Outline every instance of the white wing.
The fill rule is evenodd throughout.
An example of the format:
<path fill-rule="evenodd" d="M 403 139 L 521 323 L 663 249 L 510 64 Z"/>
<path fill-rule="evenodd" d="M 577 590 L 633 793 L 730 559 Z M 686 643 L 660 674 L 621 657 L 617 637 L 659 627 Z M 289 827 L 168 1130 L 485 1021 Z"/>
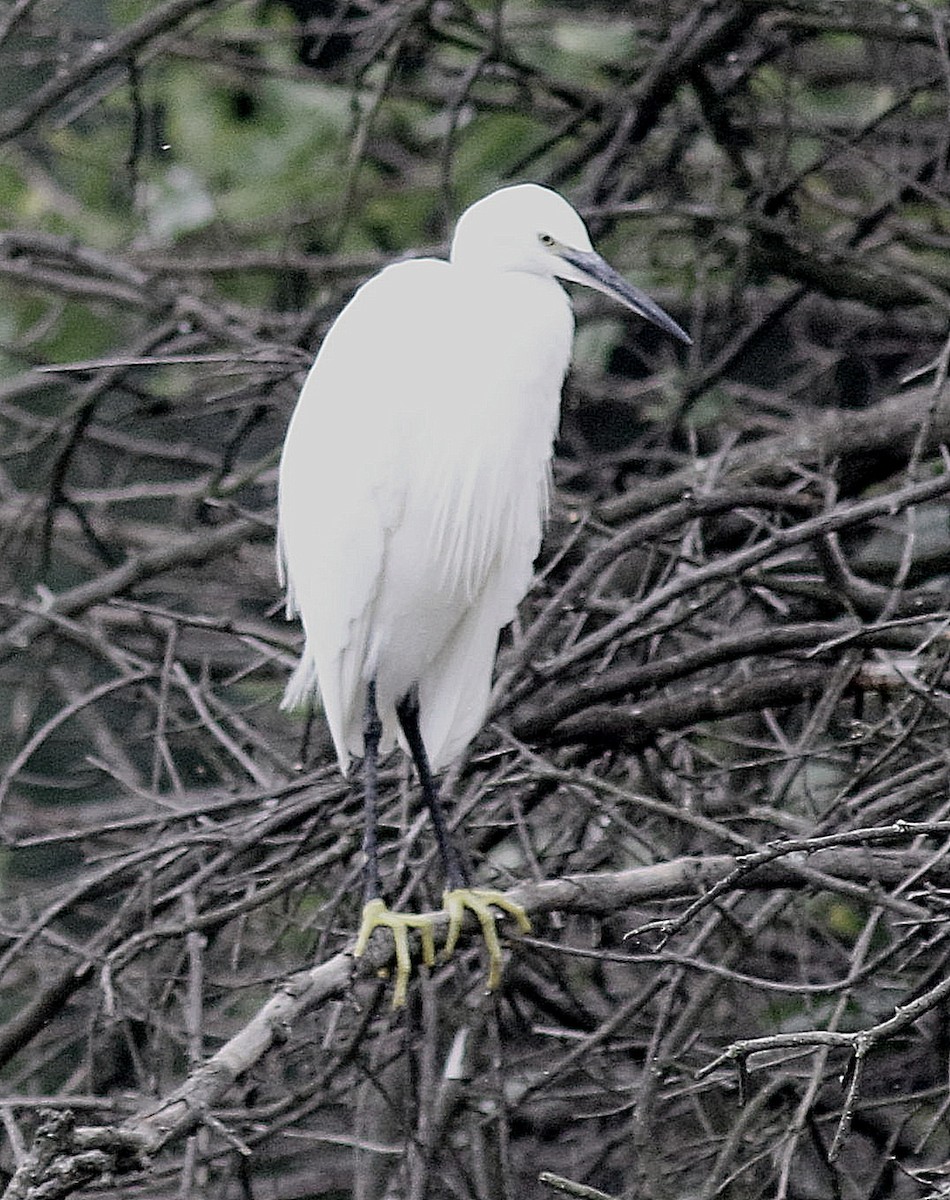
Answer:
<path fill-rule="evenodd" d="M 285 704 L 298 703 L 318 683 L 341 765 L 361 753 L 366 681 L 375 678 L 386 749 L 396 735 L 395 703 L 417 685 L 423 737 L 435 769 L 452 759 L 477 730 L 484 716 L 499 629 L 511 619 L 528 585 L 539 542 L 549 457 L 573 322 L 565 295 L 554 281 L 514 274 L 485 288 L 445 262 L 421 260 L 389 268 L 360 289 L 332 327 L 305 384 L 287 436 L 280 474 L 280 544 L 291 609 L 300 612 L 306 632 L 305 654 L 288 687 Z"/>
<path fill-rule="evenodd" d="M 400 495 L 395 448 L 397 409 L 390 401 L 385 363 L 398 372 L 399 345 L 390 307 L 391 277 L 405 267 L 382 272 L 357 292 L 332 326 L 305 382 L 287 433 L 280 467 L 278 554 L 287 588 L 288 615 L 301 614 L 307 639 L 302 659 L 287 688 L 283 706 L 291 708 L 308 698 L 317 682 L 341 765 L 345 771 L 350 753 L 358 750 L 352 732 L 361 730 L 363 696 L 360 673 L 370 632 L 369 621 L 381 577 L 386 532 L 399 522 Z"/>

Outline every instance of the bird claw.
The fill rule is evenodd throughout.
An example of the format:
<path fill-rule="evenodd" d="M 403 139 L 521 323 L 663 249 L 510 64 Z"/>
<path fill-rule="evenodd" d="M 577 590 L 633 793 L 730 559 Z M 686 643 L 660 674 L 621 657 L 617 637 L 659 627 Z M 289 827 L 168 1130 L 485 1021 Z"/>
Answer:
<path fill-rule="evenodd" d="M 400 1008 L 405 1004 L 409 977 L 411 973 L 411 959 L 408 934 L 410 929 L 418 930 L 421 942 L 423 963 L 429 967 L 434 965 L 436 956 L 434 943 L 433 922 L 431 917 L 389 910 L 382 898 L 375 898 L 364 905 L 360 926 L 353 952 L 355 958 L 360 958 L 365 951 L 371 935 L 375 929 L 381 927 L 389 929 L 393 937 L 396 967 L 392 1008 Z"/>
<path fill-rule="evenodd" d="M 461 932 L 465 909 L 471 910 L 480 924 L 488 953 L 490 966 L 487 986 L 489 991 L 497 988 L 501 980 L 502 962 L 502 953 L 495 922 L 495 914 L 491 911 L 492 905 L 515 918 L 521 933 L 531 933 L 531 923 L 523 907 L 510 900 L 504 893 L 490 889 L 465 888 L 448 889 L 444 894 L 443 903 L 449 917 L 446 940 L 442 950 L 442 958 L 448 958 L 454 950 Z"/>
<path fill-rule="evenodd" d="M 456 888 L 444 892 L 443 903 L 449 918 L 446 939 L 441 953 L 444 960 L 454 951 L 461 933 L 466 909 L 470 910 L 479 921 L 489 958 L 488 990 L 494 990 L 500 985 L 503 959 L 492 906 L 513 917 L 522 933 L 531 933 L 531 923 L 523 907 L 510 900 L 503 892 L 490 889 Z M 362 957 L 376 928 L 389 929 L 393 939 L 396 965 L 392 1007 L 396 1010 L 405 1004 L 412 963 L 409 944 L 409 930 L 417 930 L 420 937 L 423 964 L 431 968 L 436 960 L 432 917 L 389 910 L 382 898 L 376 898 L 365 903 L 353 953 L 356 958 Z"/>

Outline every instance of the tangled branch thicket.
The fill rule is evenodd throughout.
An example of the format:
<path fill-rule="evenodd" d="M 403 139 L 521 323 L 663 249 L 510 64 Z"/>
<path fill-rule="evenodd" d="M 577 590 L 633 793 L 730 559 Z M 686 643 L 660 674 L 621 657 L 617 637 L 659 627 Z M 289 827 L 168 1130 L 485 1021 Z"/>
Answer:
<path fill-rule="evenodd" d="M 0 18 L 0 192 L 11 216 L 0 238 L 3 585 L 0 639 L 2 902 L 0 913 L 0 1056 L 7 1196 L 495 1197 L 604 1193 L 623 1197 L 935 1198 L 949 1191 L 950 833 L 948 256 L 949 30 L 941 3 L 714 0 L 636 4 L 295 3 L 182 0 L 74 10 L 53 0 L 17 0 Z M 512 943 L 502 992 L 486 997 L 478 941 L 413 984 L 405 1013 L 390 1012 L 382 946 L 358 973 L 348 954 L 359 901 L 359 793 L 338 775 L 318 713 L 309 730 L 276 707 L 300 637 L 281 615 L 272 554 L 276 456 L 302 374 L 331 319 L 361 278 L 403 251 L 438 246 L 460 205 L 510 177 L 553 183 L 582 205 L 601 247 L 694 333 L 690 355 L 580 295 L 577 366 L 567 389 L 552 520 L 534 588 L 501 651 L 491 723 L 444 784 L 482 882 L 511 889 L 533 914 L 534 935 Z M 437 908 L 441 882 L 405 762 L 385 771 L 384 868 L 393 899 Z"/>

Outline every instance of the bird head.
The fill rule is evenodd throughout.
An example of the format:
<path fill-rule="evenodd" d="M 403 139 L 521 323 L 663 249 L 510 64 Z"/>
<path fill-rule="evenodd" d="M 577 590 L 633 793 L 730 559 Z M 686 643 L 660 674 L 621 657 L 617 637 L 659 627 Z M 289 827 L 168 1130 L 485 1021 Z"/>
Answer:
<path fill-rule="evenodd" d="M 532 183 L 500 188 L 469 207 L 458 220 L 450 254 L 451 263 L 484 271 L 518 271 L 581 284 L 603 293 L 688 345 L 692 342 L 688 334 L 647 295 L 629 283 L 594 250 L 583 220 L 568 202 L 555 191 Z"/>

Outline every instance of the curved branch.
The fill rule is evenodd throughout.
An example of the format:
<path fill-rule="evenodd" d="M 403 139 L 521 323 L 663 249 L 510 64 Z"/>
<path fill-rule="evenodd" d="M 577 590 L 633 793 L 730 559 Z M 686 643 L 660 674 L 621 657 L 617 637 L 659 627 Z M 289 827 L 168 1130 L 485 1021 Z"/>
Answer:
<path fill-rule="evenodd" d="M 121 64 L 155 37 L 166 32 L 194 13 L 217 4 L 220 0 L 169 0 L 166 4 L 150 11 L 107 41 L 94 41 L 71 69 L 58 73 L 35 92 L 28 102 L 0 117 L 0 144 L 18 137 L 63 100 L 70 97 L 73 92 L 117 64 Z"/>
<path fill-rule="evenodd" d="M 149 552 L 130 556 L 118 567 L 53 597 L 48 606 L 48 611 L 64 615 L 74 615 L 122 594 L 137 584 L 173 568 L 198 564 L 234 548 L 253 537 L 261 535 L 262 527 L 259 522 L 248 519 L 239 519 L 221 527 L 178 540 Z M 0 662 L 25 648 L 46 630 L 48 624 L 41 610 L 25 616 L 0 635 Z"/>
<path fill-rule="evenodd" d="M 843 456 L 884 452 L 909 458 L 922 429 L 927 432 L 922 452 L 930 455 L 950 440 L 950 389 L 945 389 L 935 405 L 933 389 L 925 387 L 900 392 L 860 411 L 837 408 L 816 413 L 787 432 L 740 446 L 715 457 L 716 480 L 734 487 L 749 484 L 780 486 L 801 475 L 801 467 L 814 468 Z M 705 464 L 701 459 L 698 463 L 637 486 L 599 506 L 597 514 L 611 525 L 676 502 L 702 483 Z"/>

